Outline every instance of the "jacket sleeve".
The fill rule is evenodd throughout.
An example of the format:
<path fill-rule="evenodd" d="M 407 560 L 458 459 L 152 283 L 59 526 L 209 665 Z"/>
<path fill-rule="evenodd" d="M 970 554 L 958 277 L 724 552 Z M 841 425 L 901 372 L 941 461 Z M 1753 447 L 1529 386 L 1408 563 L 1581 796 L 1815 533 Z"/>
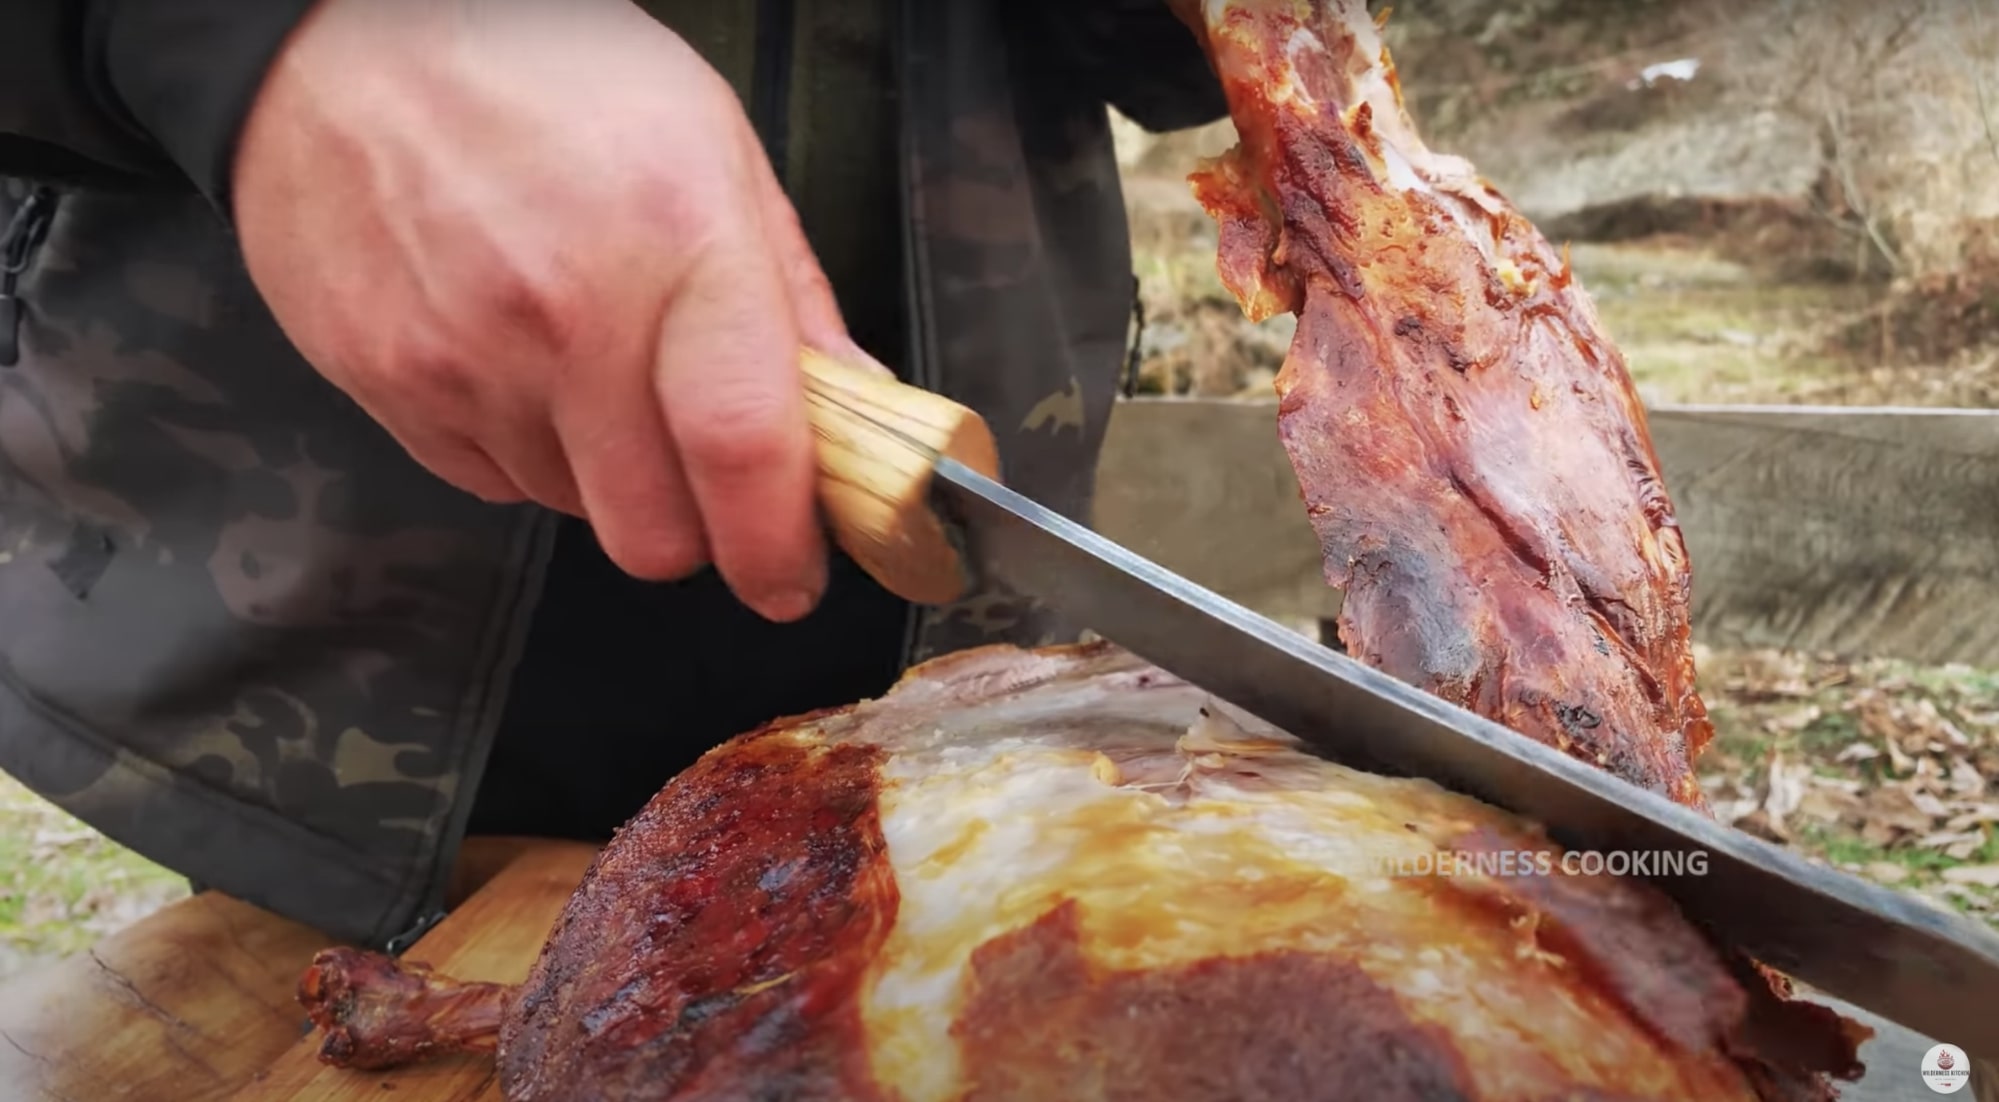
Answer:
<path fill-rule="evenodd" d="M 1034 5 L 1041 25 L 1038 35 L 1074 78 L 1113 108 L 1147 130 L 1157 132 L 1190 128 L 1218 120 L 1228 113 L 1224 93 L 1192 30 L 1170 11 L 1167 0 L 1039 0 Z"/>
<path fill-rule="evenodd" d="M 126 183 L 158 179 L 173 169 L 161 150 L 99 102 L 85 45 L 99 3 L 74 0 L 0 0 L 0 174 L 41 180 Z"/>
<path fill-rule="evenodd" d="M 0 0 L 0 145 L 0 174 L 45 178 L 121 181 L 197 189 L 226 212 L 230 169 L 239 134 L 266 71 L 313 0 Z"/>

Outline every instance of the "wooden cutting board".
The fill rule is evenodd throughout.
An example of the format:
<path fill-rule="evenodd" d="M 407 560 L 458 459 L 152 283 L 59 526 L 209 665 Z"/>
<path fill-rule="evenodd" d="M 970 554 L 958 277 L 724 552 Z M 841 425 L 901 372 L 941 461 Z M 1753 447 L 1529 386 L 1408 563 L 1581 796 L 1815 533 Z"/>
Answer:
<path fill-rule="evenodd" d="M 540 843 L 516 856 L 403 956 L 405 960 L 428 964 L 438 972 L 460 980 L 517 983 L 525 979 L 557 917 L 579 883 L 597 849 L 583 844 Z M 399 1102 L 503 1102 L 490 1053 L 468 1053 L 437 1059 L 413 1068 L 385 1072 L 361 1072 L 327 1067 L 316 1060 L 321 1036 L 315 1031 L 294 1044 L 232 1097 L 237 1102 L 372 1102 L 392 1097 Z"/>
<path fill-rule="evenodd" d="M 355 1098 L 346 1088 L 321 1090 L 311 1057 L 317 1045 L 295 996 L 298 979 L 314 953 L 333 943 L 325 934 L 218 893 L 208 892 L 177 901 L 75 956 L 0 983 L 0 1102 L 226 1102 L 250 1085 L 253 1098 Z M 591 846 L 521 839 L 469 838 L 456 866 L 448 899 L 456 910 L 411 951 L 419 958 L 465 967 L 470 978 L 516 978 L 526 972 L 550 925 L 595 852 Z M 479 1097 L 462 1093 L 403 1095 L 413 1099 Z"/>
<path fill-rule="evenodd" d="M 325 935 L 221 895 L 206 893 L 176 902 L 127 929 L 103 939 L 88 952 L 9 980 L 0 990 L 0 1098 L 10 1102 L 220 1102 L 298 1038 L 304 1018 L 292 996 L 299 970 L 327 940 Z"/>

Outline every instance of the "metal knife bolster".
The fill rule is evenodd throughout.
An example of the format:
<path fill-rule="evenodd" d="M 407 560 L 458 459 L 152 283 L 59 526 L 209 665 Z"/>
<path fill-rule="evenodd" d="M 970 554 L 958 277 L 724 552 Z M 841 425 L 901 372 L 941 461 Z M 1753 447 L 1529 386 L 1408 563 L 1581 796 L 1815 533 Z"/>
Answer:
<path fill-rule="evenodd" d="M 1985 1058 L 1999 1055 L 1999 933 L 1887 889 L 1818 865 L 1642 789 L 1335 652 L 1159 567 L 961 464 L 940 458 L 931 487 L 939 514 L 955 524 L 965 560 L 982 580 L 1058 608 L 1068 620 L 1304 740 L 1331 759 L 1368 771 L 1427 778 L 1542 824 L 1553 840 L 1571 849 L 1704 855 L 1707 875 L 1648 878 L 1711 935 L 1808 985 Z"/>

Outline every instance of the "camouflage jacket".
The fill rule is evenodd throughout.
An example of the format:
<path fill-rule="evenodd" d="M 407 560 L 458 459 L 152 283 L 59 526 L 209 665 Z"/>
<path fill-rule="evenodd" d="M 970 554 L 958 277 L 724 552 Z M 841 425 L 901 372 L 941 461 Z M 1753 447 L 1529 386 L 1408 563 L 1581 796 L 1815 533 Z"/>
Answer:
<path fill-rule="evenodd" d="M 395 946 L 434 917 L 546 572 L 556 519 L 538 508 L 487 506 L 429 476 L 290 348 L 247 279 L 220 194 L 229 146 L 186 126 L 185 112 L 245 110 L 258 68 L 203 85 L 187 81 L 203 33 L 270 55 L 307 0 L 27 0 L 0 13 L 0 225 L 7 228 L 6 272 L 0 275 L 0 767 L 120 842 L 197 880 L 357 943 Z M 755 112 L 843 296 L 865 280 L 894 290 L 901 366 L 912 379 L 982 411 L 1000 436 L 1006 480 L 1037 499 L 1086 520 L 1097 451 L 1124 357 L 1134 281 L 1105 108 L 1108 102 L 1153 130 L 1195 125 L 1223 111 L 1212 77 L 1161 0 L 765 0 L 648 5 L 723 67 Z M 1005 594 L 983 593 L 947 610 L 912 610 L 906 660 L 984 640 L 1045 641 L 1068 629 Z M 881 174 L 834 154 L 858 141 L 838 60 L 871 43 L 886 60 Z M 857 203 L 892 222 L 853 218 Z"/>

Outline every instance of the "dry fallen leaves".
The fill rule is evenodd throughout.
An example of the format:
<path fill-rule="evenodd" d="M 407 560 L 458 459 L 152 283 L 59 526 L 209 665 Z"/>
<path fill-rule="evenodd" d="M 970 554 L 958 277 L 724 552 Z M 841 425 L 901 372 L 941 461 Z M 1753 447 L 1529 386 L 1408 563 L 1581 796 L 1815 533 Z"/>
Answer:
<path fill-rule="evenodd" d="M 1999 864 L 1971 866 L 1959 866 L 1943 870 L 1941 876 L 1945 881 L 1956 884 L 1968 884 L 1991 888 L 1999 888 Z"/>
<path fill-rule="evenodd" d="M 1807 778 L 1807 787 L 1796 808 L 1798 814 L 1824 826 L 1834 826 L 1858 816 L 1864 805 L 1861 798 L 1862 786 L 1859 781 L 1813 774 Z"/>
<path fill-rule="evenodd" d="M 1979 824 L 1999 823 L 1999 803 L 1978 803 L 1951 818 L 1945 825 L 1946 830 L 1963 830 Z"/>
<path fill-rule="evenodd" d="M 1907 866 L 1888 861 L 1877 861 L 1866 864 L 1862 871 L 1871 878 L 1885 884 L 1894 884 L 1906 880 L 1911 874 Z"/>
<path fill-rule="evenodd" d="M 1721 686 L 1708 701 L 1723 737 L 1701 767 L 1703 788 L 1717 819 L 1819 859 L 1833 854 L 1837 867 L 1920 895 L 1933 904 L 1980 911 L 1999 904 L 1999 885 L 1991 881 L 1985 870 L 1999 854 L 1999 691 L 1990 675 L 1969 671 L 1903 669 L 1886 663 L 1843 663 L 1827 657 L 1763 652 L 1702 651 L 1696 656 L 1706 679 Z"/>
<path fill-rule="evenodd" d="M 1801 731 L 1820 719 L 1825 713 L 1818 704 L 1809 704 L 1767 717 L 1762 722 L 1762 729 L 1769 733 L 1776 734 L 1796 732 Z"/>
<path fill-rule="evenodd" d="M 1800 805 L 1806 790 L 1805 780 L 1811 773 L 1810 765 L 1787 765 L 1780 753 L 1773 753 L 1769 760 L 1767 792 L 1762 808 L 1765 814 L 1767 826 L 1781 839 L 1788 840 L 1790 835 L 1785 820 Z"/>
<path fill-rule="evenodd" d="M 1863 797 L 1860 827 L 1861 837 L 1870 844 L 1885 847 L 1910 836 L 1920 836 L 1928 833 L 1937 816 L 1918 802 L 1925 798 L 1901 785 L 1889 785 L 1875 789 Z"/>

